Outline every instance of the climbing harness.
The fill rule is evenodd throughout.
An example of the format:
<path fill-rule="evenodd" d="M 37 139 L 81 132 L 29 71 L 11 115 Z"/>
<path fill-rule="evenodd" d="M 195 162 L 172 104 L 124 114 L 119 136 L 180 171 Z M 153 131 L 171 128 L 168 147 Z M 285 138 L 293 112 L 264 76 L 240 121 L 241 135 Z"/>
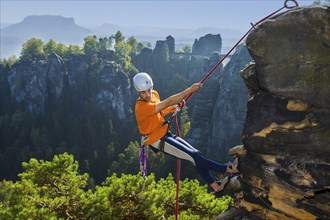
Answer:
<path fill-rule="evenodd" d="M 208 78 L 221 64 L 228 56 L 254 28 L 264 21 L 271 17 L 277 13 L 285 8 L 287 9 L 291 9 L 299 6 L 296 0 L 285 0 L 284 5 L 284 6 L 265 17 L 254 24 L 250 23 L 252 27 L 243 35 L 240 39 L 227 53 L 205 76 L 200 82 L 200 83 L 204 83 Z M 176 202 L 175 215 L 175 219 L 178 220 L 179 208 L 179 190 L 181 162 L 181 160 L 177 158 L 177 163 L 176 184 Z M 177 114 L 173 114 L 170 119 L 168 127 L 172 124 L 173 119 L 175 119 L 176 123 L 176 128 L 177 136 L 180 136 L 179 126 L 177 116 Z M 190 93 L 183 101 L 177 105 L 181 109 L 185 106 L 186 102 L 190 99 L 193 94 L 194 93 Z M 146 176 L 146 156 L 142 156 L 144 158 L 143 160 L 141 172 L 142 172 L 142 175 Z M 140 154 L 140 168 L 141 168 L 141 154 L 145 155 L 145 150 L 143 145 Z M 295 5 L 290 5 L 287 3 L 291 2 Z"/>

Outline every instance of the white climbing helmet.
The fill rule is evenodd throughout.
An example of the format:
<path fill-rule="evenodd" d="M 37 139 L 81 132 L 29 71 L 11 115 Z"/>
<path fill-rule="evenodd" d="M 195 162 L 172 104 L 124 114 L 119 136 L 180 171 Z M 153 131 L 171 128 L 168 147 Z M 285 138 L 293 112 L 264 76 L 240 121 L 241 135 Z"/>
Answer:
<path fill-rule="evenodd" d="M 145 91 L 153 87 L 153 83 L 152 79 L 147 73 L 143 72 L 136 74 L 133 79 L 133 84 L 137 92 L 140 92 Z"/>

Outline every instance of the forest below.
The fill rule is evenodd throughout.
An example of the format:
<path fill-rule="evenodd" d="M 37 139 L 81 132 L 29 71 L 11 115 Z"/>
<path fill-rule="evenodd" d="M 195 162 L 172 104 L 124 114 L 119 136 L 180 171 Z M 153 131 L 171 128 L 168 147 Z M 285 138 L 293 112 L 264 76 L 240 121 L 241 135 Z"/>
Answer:
<path fill-rule="evenodd" d="M 19 212 L 22 218 L 28 216 L 47 216 L 51 219 L 72 217 L 82 219 L 92 215 L 97 219 L 111 218 L 126 219 L 128 215 L 149 218 L 165 215 L 169 216 L 173 215 L 174 181 L 171 173 L 174 173 L 176 164 L 174 158 L 158 155 L 148 150 L 148 169 L 151 173 L 145 182 L 139 173 L 139 159 L 140 143 L 134 116 L 134 107 L 135 93 L 131 87 L 129 92 L 133 97 L 129 104 L 128 117 L 119 120 L 114 110 L 106 111 L 97 105 L 96 95 L 102 85 L 100 72 L 105 65 L 116 68 L 119 77 L 131 78 L 140 71 L 148 71 L 160 85 L 157 90 L 166 96 L 189 86 L 193 79 L 187 79 L 181 73 L 182 59 L 170 60 L 169 49 L 166 43 L 157 51 L 153 51 L 149 67 L 139 68 L 139 56 L 150 49 L 150 44 L 138 43 L 134 37 L 126 39 L 119 31 L 113 36 L 101 38 L 91 36 L 85 37 L 83 46 L 65 45 L 51 40 L 47 42 L 34 38 L 28 40 L 22 45 L 21 56 L 2 60 L 0 64 L 0 140 L 0 177 L 3 181 L 0 186 L 0 199 L 3 210 L 0 214 L 4 217 L 11 219 Z M 30 75 L 29 69 L 37 69 L 40 62 L 45 62 L 56 56 L 69 71 L 72 60 L 79 58 L 87 64 L 86 71 L 77 76 L 74 87 L 70 83 L 68 74 L 63 76 L 63 90 L 57 98 L 48 86 L 45 105 L 41 110 L 31 109 L 27 99 L 20 99 L 13 94 L 8 77 L 14 71 L 19 71 L 22 64 Z M 215 200 L 197 176 L 192 166 L 183 162 L 183 169 L 187 175 L 182 176 L 197 180 L 184 179 L 182 200 L 187 204 L 187 216 L 199 218 L 214 216 L 224 211 L 232 201 L 227 197 Z M 128 208 L 121 203 L 123 212 L 107 210 L 107 214 L 97 217 L 101 211 L 96 207 L 97 200 L 102 200 L 102 196 L 98 195 L 99 191 L 107 191 L 107 198 L 114 198 L 108 204 L 113 204 L 124 198 L 134 201 L 130 206 L 140 209 L 125 214 Z M 180 127 L 183 138 L 188 132 L 190 127 L 189 116 L 189 107 L 193 101 L 180 111 Z M 152 193 L 164 196 L 164 192 L 168 192 L 169 200 L 158 206 L 171 208 L 160 209 L 153 201 L 146 202 Z M 14 81 L 16 93 L 29 87 L 24 74 L 16 74 Z M 141 191 L 142 182 L 145 188 L 151 187 L 160 192 Z M 165 75 L 173 65 L 175 70 L 172 76 Z M 157 209 L 150 217 L 144 210 Z M 94 212 L 88 214 L 84 213 L 92 204 Z M 188 45 L 183 51 L 175 51 L 182 53 L 192 52 Z M 132 198 L 130 193 L 137 193 L 139 198 Z M 114 185 L 120 187 L 126 186 L 124 190 L 118 189 Z M 206 212 L 211 205 L 216 208 Z M 40 207 L 44 209 L 44 213 L 40 213 Z M 78 206 L 69 207 L 73 203 Z M 141 209 L 142 201 L 145 208 Z M 170 78 L 167 82 L 163 80 Z"/>
<path fill-rule="evenodd" d="M 144 49 L 149 46 L 138 42 L 132 37 L 127 40 L 119 32 L 114 36 L 97 39 L 95 36 L 86 37 L 84 47 L 74 46 L 67 46 L 61 43 L 57 43 L 51 40 L 46 43 L 34 38 L 24 42 L 20 58 L 13 57 L 7 60 L 1 60 L 1 87 L 0 126 L 1 144 L 0 148 L 1 168 L 0 177 L 15 180 L 18 172 L 21 171 L 21 162 L 26 161 L 31 157 L 39 159 L 50 159 L 55 155 L 66 152 L 72 153 L 81 164 L 81 171 L 91 172 L 91 177 L 98 183 L 102 182 L 111 173 L 137 173 L 139 169 L 137 156 L 139 149 L 137 140 L 139 140 L 133 110 L 133 102 L 131 106 L 131 115 L 125 119 L 129 125 L 123 128 L 122 122 L 113 116 L 113 112 L 100 109 L 96 104 L 96 94 L 101 86 L 98 71 L 106 63 L 110 63 L 121 69 L 119 70 L 131 79 L 138 71 L 131 61 Z M 33 65 L 40 60 L 46 60 L 51 53 L 55 53 L 62 58 L 64 63 L 69 63 L 73 56 L 80 56 L 89 63 L 88 71 L 78 76 L 77 84 L 74 89 L 64 82 L 62 93 L 56 102 L 54 97 L 50 97 L 44 112 L 27 111 L 26 101 L 17 102 L 10 92 L 7 76 L 9 69 L 17 63 L 27 62 L 27 65 Z M 187 80 L 182 80 L 165 89 L 159 88 L 160 93 L 169 94 L 182 88 L 188 84 Z M 156 166 L 153 170 L 158 174 L 164 173 L 167 175 L 159 175 L 159 177 L 167 176 L 168 170 L 157 171 L 165 162 L 161 155 L 155 163 L 149 162 L 151 167 Z M 169 65 L 168 49 L 165 48 L 163 58 L 157 57 L 158 63 Z M 23 77 L 18 76 L 15 80 L 17 89 L 23 88 L 25 83 Z M 183 111 L 183 119 L 187 125 L 188 120 L 187 111 Z M 186 83 L 178 86 L 182 81 Z M 188 132 L 184 130 L 183 135 Z"/>

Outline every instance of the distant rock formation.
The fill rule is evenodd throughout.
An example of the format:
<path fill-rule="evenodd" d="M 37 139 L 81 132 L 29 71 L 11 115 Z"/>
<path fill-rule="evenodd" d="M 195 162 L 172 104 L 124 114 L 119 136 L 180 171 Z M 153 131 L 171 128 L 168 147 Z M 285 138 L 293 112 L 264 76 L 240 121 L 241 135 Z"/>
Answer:
<path fill-rule="evenodd" d="M 169 52 L 170 54 L 175 52 L 175 39 L 170 35 L 166 37 L 166 41 L 168 46 Z"/>
<path fill-rule="evenodd" d="M 135 57 L 134 57 L 132 61 L 137 69 L 140 71 L 146 71 L 150 70 L 151 66 L 152 49 L 148 48 L 143 48 L 141 52 Z"/>
<path fill-rule="evenodd" d="M 264 22 L 249 35 L 246 42 L 249 52 L 255 60 L 241 72 L 252 97 L 248 102 L 248 110 L 243 132 L 243 143 L 247 154 L 239 159 L 239 168 L 241 175 L 233 182 L 241 187 L 233 191 L 227 190 L 235 199 L 235 206 L 216 219 L 330 219 L 330 211 L 329 207 L 330 195 L 330 94 L 329 86 L 330 82 L 330 12 L 329 7 L 316 6 L 293 9 L 280 14 Z"/>
<path fill-rule="evenodd" d="M 209 34 L 198 39 L 196 45 L 199 49 L 191 53 L 175 52 L 175 39 L 170 35 L 166 37 L 166 40 L 158 40 L 153 50 L 145 48 L 132 60 L 133 64 L 141 71 L 145 71 L 154 75 L 156 81 L 158 77 L 164 86 L 172 79 L 174 74 L 178 73 L 191 81 L 198 81 L 220 60 L 221 42 L 221 38 L 219 34 L 215 35 Z M 214 75 L 218 77 L 223 66 L 220 66 Z M 162 62 L 167 54 L 170 60 L 166 63 Z"/>
<path fill-rule="evenodd" d="M 208 55 L 215 51 L 221 52 L 222 43 L 222 39 L 220 35 L 221 34 L 214 35 L 212 34 L 208 34 L 203 37 L 201 37 L 198 41 L 196 38 L 192 48 L 192 53 L 197 54 L 198 54 Z"/>

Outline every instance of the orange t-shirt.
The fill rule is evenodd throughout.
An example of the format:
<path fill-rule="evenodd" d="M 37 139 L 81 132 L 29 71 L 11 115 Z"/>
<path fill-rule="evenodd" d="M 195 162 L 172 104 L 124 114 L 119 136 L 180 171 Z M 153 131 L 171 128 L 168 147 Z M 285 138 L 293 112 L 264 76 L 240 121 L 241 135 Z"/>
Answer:
<path fill-rule="evenodd" d="M 148 139 L 147 144 L 151 144 L 159 140 L 166 134 L 168 126 L 165 122 L 164 116 L 170 112 L 172 112 L 171 108 L 169 107 L 165 109 L 159 113 L 156 113 L 156 104 L 161 101 L 158 92 L 152 89 L 152 98 L 150 102 L 139 99 L 136 102 L 135 108 L 135 112 L 138 128 L 142 136 L 143 135 L 148 135 L 149 141 Z"/>

